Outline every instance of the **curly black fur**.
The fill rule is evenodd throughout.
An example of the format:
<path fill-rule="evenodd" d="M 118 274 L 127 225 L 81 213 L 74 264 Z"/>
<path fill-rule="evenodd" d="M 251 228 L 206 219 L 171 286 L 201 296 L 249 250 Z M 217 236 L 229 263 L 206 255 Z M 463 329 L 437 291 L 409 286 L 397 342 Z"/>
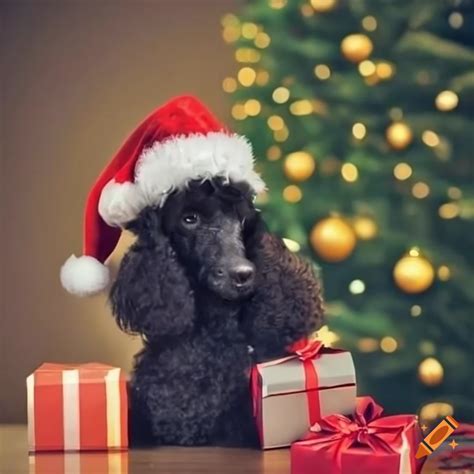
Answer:
<path fill-rule="evenodd" d="M 288 251 L 280 239 L 268 233 L 259 212 L 253 207 L 248 187 L 241 183 L 226 184 L 215 180 L 192 184 L 187 190 L 174 193 L 162 209 L 147 208 L 129 227 L 139 237 L 124 258 L 110 296 L 114 315 L 120 327 L 127 332 L 142 334 L 145 347 L 136 357 L 131 389 L 132 443 L 251 446 L 258 442 L 252 417 L 248 378 L 251 365 L 256 362 L 286 354 L 286 347 L 303 336 L 308 335 L 321 325 L 323 314 L 319 284 L 310 265 Z M 237 272 L 245 266 L 244 278 Z"/>

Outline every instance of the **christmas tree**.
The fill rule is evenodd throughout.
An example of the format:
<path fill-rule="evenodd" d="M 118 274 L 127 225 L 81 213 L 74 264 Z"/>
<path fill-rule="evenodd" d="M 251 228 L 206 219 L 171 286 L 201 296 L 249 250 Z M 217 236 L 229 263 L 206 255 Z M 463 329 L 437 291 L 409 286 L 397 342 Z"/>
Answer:
<path fill-rule="evenodd" d="M 271 229 L 283 237 L 289 248 L 313 258 L 321 270 L 327 304 L 327 324 L 319 334 L 324 341 L 349 348 L 354 354 L 361 394 L 372 394 L 391 412 L 418 412 L 425 423 L 454 412 L 463 422 L 474 419 L 473 345 L 474 325 L 474 158 L 474 3 L 470 0 L 257 0 L 248 2 L 242 11 L 222 18 L 224 40 L 235 48 L 236 72 L 223 80 L 223 88 L 230 96 L 235 127 L 252 141 L 261 171 L 270 191 L 258 199 Z"/>

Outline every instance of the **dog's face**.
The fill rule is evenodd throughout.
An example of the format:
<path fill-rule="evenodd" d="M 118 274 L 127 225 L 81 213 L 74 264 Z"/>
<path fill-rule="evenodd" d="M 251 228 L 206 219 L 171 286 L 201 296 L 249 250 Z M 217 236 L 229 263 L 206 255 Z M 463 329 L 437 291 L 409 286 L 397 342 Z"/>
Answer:
<path fill-rule="evenodd" d="M 245 240 L 246 227 L 256 213 L 251 201 L 251 194 L 248 186 L 241 184 L 224 184 L 220 179 L 202 182 L 193 182 L 186 190 L 173 193 L 159 212 L 162 212 L 163 231 L 168 235 L 170 242 L 180 261 L 186 268 L 191 277 L 199 284 L 226 300 L 237 300 L 252 294 L 255 278 L 255 265 L 246 257 Z"/>

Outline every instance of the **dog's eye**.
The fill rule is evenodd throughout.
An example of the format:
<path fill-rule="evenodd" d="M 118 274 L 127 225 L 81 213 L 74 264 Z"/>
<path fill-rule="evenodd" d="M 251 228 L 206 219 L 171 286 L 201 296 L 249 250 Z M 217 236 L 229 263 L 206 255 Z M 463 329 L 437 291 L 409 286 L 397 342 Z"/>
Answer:
<path fill-rule="evenodd" d="M 199 215 L 195 212 L 188 212 L 184 214 L 183 213 L 182 220 L 183 224 L 187 227 L 196 227 L 199 223 Z"/>

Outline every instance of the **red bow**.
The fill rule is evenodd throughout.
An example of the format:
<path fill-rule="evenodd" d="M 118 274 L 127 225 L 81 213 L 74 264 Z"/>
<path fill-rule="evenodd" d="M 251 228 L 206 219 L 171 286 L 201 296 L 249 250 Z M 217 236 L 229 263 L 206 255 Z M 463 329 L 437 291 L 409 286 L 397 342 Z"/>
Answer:
<path fill-rule="evenodd" d="M 296 355 L 301 361 L 306 361 L 306 360 L 315 358 L 321 351 L 324 347 L 324 345 L 321 341 L 317 340 L 308 340 L 307 338 L 303 338 L 290 345 L 286 350 L 291 353 Z"/>
<path fill-rule="evenodd" d="M 381 418 L 384 409 L 374 401 L 372 397 L 359 397 L 357 401 L 355 413 L 350 417 L 338 414 L 330 415 L 322 419 L 311 427 L 310 431 L 303 440 L 294 444 L 305 446 L 309 446 L 317 450 L 332 450 L 337 465 L 341 467 L 342 453 L 353 446 L 363 445 L 368 447 L 375 452 L 398 453 L 402 444 L 401 434 L 415 419 L 413 415 L 398 415 Z"/>

